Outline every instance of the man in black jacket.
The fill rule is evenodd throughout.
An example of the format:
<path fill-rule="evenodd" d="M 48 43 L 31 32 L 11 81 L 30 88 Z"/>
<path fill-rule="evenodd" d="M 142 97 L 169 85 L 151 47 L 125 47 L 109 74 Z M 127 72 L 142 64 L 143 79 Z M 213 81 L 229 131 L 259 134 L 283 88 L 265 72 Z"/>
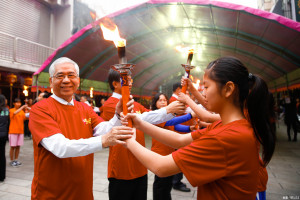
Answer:
<path fill-rule="evenodd" d="M 3 182 L 6 176 L 6 167 L 5 148 L 6 142 L 8 138 L 9 117 L 9 111 L 7 107 L 5 102 L 6 98 L 5 99 L 4 95 L 0 94 L 0 182 Z"/>

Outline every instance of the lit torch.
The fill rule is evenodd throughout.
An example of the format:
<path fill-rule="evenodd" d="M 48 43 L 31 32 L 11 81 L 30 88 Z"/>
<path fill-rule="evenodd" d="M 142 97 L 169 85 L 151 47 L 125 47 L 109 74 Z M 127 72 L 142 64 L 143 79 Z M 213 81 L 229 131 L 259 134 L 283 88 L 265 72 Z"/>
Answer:
<path fill-rule="evenodd" d="M 180 47 L 182 46 L 177 46 L 176 49 L 177 51 L 184 52 L 188 52 L 188 55 L 187 64 L 181 64 L 183 68 L 184 66 L 185 72 L 184 78 L 185 76 L 185 78 L 189 78 L 190 74 L 190 70 L 194 68 L 195 68 L 195 66 L 191 66 L 192 58 L 193 60 L 194 49 L 188 47 L 184 48 Z M 186 94 L 187 86 L 187 82 L 182 88 L 182 92 L 185 94 Z"/>
<path fill-rule="evenodd" d="M 194 68 L 194 66 L 191 66 L 192 59 L 193 59 L 194 50 L 192 49 L 190 49 L 188 55 L 187 64 L 182 64 L 182 68 L 183 66 L 185 70 L 185 78 L 189 78 L 190 74 L 190 70 Z M 187 82 L 182 88 L 182 92 L 185 94 L 186 94 L 187 86 Z"/>
<path fill-rule="evenodd" d="M 126 46 L 126 40 L 120 37 L 119 32 L 117 26 L 109 21 L 109 24 L 110 28 L 108 28 L 101 23 L 100 26 L 102 30 L 104 39 L 108 40 L 113 41 L 115 45 L 117 48 L 119 60 L 119 64 L 114 64 L 116 65 L 111 66 L 111 68 L 120 73 L 121 79 L 122 90 L 123 112 L 125 116 L 128 112 L 128 109 L 126 105 L 128 103 L 130 94 L 129 85 L 129 81 L 130 81 L 128 77 L 131 73 L 131 69 L 136 65 L 127 63 L 126 52 L 125 48 Z M 132 121 L 133 120 L 129 119 L 128 124 L 129 127 L 132 127 Z"/>

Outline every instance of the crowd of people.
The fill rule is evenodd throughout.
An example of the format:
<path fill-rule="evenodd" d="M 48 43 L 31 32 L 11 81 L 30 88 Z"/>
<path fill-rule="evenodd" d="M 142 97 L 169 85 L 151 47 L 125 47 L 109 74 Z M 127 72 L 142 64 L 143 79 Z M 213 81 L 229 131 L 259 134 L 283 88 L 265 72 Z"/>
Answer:
<path fill-rule="evenodd" d="M 248 69 L 237 59 L 232 57 L 220 58 L 208 64 L 203 79 L 204 91 L 199 92 L 190 79 L 184 78 L 173 86 L 173 93 L 170 99 L 163 93 L 158 93 L 153 96 L 150 110 L 132 99 L 126 105 L 129 111 L 127 115 L 123 115 L 120 74 L 110 69 L 108 76 L 108 83 L 113 93 L 107 100 L 101 98 L 101 107 L 96 107 L 95 101 L 86 96 L 78 97 L 75 93 L 79 85 L 79 66 L 69 58 L 63 57 L 54 61 L 49 68 L 50 84 L 54 94 L 40 93 L 36 100 L 26 99 L 24 106 L 18 98 L 14 100 L 14 107 L 9 109 L 4 96 L 0 94 L 0 159 L 1 163 L 0 182 L 5 180 L 5 144 L 8 138 L 10 147 L 10 166 L 17 167 L 23 164 L 17 159 L 25 136 L 33 139 L 34 159 L 34 176 L 32 182 L 32 199 L 93 199 L 93 153 L 109 147 L 109 154 L 107 166 L 108 194 L 110 200 L 126 199 L 147 200 L 148 168 L 155 174 L 153 185 L 153 200 L 171 200 L 171 188 L 184 192 L 191 191 L 182 180 L 183 174 L 193 186 L 198 187 L 197 199 L 264 199 L 268 177 L 266 167 L 273 155 L 275 146 L 274 109 L 271 103 L 272 97 L 265 82 L 259 76 L 249 73 Z M 285 111 L 299 111 L 299 102 L 285 98 Z M 286 113 L 286 120 L 288 131 L 288 139 L 291 140 L 290 127 L 294 128 L 293 120 Z M 145 147 L 145 133 L 153 138 L 151 150 Z M 183 84 L 187 86 L 187 93 L 181 93 Z M 131 89 L 134 78 L 129 77 L 129 88 Z M 129 119 L 133 121 L 133 127 L 127 127 Z M 293 139 L 297 141 L 297 129 Z"/>

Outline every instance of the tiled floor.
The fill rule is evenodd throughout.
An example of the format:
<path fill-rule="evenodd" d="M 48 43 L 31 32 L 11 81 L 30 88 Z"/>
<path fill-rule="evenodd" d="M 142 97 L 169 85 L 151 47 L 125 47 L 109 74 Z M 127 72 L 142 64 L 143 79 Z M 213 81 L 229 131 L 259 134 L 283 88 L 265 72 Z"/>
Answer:
<path fill-rule="evenodd" d="M 275 200 L 284 199 L 300 199 L 300 142 L 287 142 L 286 127 L 281 123 L 277 133 L 278 140 L 275 153 L 268 167 L 267 167 L 269 175 L 267 194 L 267 199 Z M 7 177 L 4 182 L 0 183 L 0 200 L 23 200 L 30 199 L 31 191 L 31 183 L 33 175 L 33 157 L 32 140 L 25 139 L 24 144 L 21 148 L 20 158 L 19 160 L 23 162 L 23 165 L 17 168 L 9 167 L 9 159 L 8 155 L 9 151 L 9 144 L 6 145 L 7 165 Z M 95 200 L 104 200 L 108 199 L 108 182 L 106 177 L 107 167 L 108 149 L 95 154 L 94 173 L 94 196 Z M 172 200 L 195 200 L 197 195 L 196 188 L 192 188 L 185 178 L 184 181 L 193 191 L 186 193 L 172 190 Z M 148 200 L 152 199 L 152 184 L 154 175 L 149 171 L 148 178 L 149 176 L 148 187 Z M 151 140 L 147 136 L 147 147 L 149 147 Z"/>

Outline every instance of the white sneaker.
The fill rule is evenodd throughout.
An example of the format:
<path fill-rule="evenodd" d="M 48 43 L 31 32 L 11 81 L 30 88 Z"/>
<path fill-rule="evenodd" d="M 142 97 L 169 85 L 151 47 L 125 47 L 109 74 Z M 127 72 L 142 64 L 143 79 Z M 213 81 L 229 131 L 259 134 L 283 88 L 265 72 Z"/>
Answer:
<path fill-rule="evenodd" d="M 15 161 L 17 165 L 17 166 L 21 166 L 23 164 L 21 162 L 17 161 Z"/>
<path fill-rule="evenodd" d="M 10 164 L 12 167 L 17 167 L 18 165 L 16 161 L 11 161 Z"/>

